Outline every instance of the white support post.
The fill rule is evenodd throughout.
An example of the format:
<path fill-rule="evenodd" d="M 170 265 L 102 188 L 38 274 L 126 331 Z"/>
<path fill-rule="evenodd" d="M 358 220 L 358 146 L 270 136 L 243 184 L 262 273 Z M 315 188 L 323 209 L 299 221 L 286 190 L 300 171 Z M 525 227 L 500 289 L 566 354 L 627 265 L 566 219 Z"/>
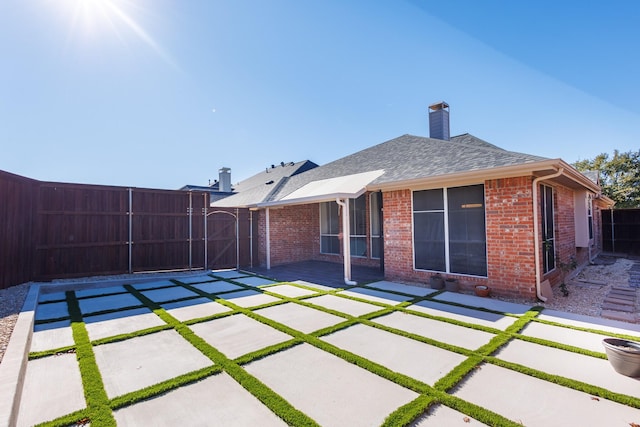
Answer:
<path fill-rule="evenodd" d="M 268 206 L 265 211 L 266 231 L 266 262 L 267 270 L 270 270 L 271 266 L 270 241 L 270 209 Z"/>

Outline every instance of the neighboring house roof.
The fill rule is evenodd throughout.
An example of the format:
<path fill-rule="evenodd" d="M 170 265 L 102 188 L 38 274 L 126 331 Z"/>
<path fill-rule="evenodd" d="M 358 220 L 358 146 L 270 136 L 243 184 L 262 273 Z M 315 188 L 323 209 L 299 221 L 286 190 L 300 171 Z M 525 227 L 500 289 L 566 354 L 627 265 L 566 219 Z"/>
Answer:
<path fill-rule="evenodd" d="M 229 196 L 211 203 L 212 206 L 221 207 L 245 207 L 259 204 L 269 200 L 272 193 L 277 191 L 290 177 L 298 175 L 318 167 L 318 165 L 308 160 L 295 163 L 291 162 L 274 165 L 257 174 L 234 185 L 234 193 Z"/>

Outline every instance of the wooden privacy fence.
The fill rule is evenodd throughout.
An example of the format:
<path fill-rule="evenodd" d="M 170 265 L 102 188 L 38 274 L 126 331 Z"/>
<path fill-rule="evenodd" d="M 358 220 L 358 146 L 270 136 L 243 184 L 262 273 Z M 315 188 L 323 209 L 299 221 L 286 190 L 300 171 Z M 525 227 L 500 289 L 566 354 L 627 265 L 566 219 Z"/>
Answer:
<path fill-rule="evenodd" d="M 640 209 L 614 209 L 612 210 L 603 210 L 601 216 L 602 216 L 603 238 L 603 249 L 608 252 L 632 254 L 633 255 L 640 255 Z"/>
<path fill-rule="evenodd" d="M 210 214 L 209 193 L 41 182 L 0 171 L 0 282 L 0 289 L 26 281 L 150 271 L 220 268 L 248 265 L 251 261 L 250 213 L 246 210 L 229 210 L 224 214 Z"/>

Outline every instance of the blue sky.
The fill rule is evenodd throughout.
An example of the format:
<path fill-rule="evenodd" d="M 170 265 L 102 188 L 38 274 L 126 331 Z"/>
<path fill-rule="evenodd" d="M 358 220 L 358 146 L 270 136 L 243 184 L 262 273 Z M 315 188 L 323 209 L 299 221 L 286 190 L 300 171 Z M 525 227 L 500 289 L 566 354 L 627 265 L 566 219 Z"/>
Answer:
<path fill-rule="evenodd" d="M 629 0 L 562 2 L 546 0 L 526 1 L 406 1 L 183 0 L 0 0 L 0 169 L 41 180 L 173 189 L 186 184 L 206 185 L 223 165 L 231 168 L 234 183 L 274 164 L 308 159 L 321 164 L 406 133 L 428 136 L 427 105 L 443 99 L 451 105 L 451 135 L 468 132 L 503 148 L 572 162 L 616 149 L 638 151 L 640 144 L 640 25 L 640 2 Z"/>

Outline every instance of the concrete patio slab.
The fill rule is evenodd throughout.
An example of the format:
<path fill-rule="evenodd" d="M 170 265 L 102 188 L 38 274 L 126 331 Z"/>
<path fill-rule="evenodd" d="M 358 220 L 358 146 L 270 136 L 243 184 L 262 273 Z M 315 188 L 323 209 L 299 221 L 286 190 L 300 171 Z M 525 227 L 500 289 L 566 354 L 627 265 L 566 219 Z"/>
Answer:
<path fill-rule="evenodd" d="M 415 296 L 427 296 L 438 291 L 430 288 L 409 285 L 387 281 L 380 281 L 378 282 L 369 283 L 366 287 L 372 287 L 378 289 L 390 291 L 398 292 Z"/>
<path fill-rule="evenodd" d="M 201 274 L 201 275 L 177 278 L 178 281 L 185 284 L 194 284 L 206 282 L 212 282 L 218 280 L 214 278 L 207 274 Z"/>
<path fill-rule="evenodd" d="M 602 353 L 606 352 L 605 351 L 601 341 L 608 336 L 550 325 L 544 324 L 537 322 L 530 322 L 520 333 L 523 335 L 541 338 L 553 341 L 560 343 Z"/>
<path fill-rule="evenodd" d="M 66 300 L 66 293 L 64 292 L 54 292 L 52 293 L 40 293 L 38 300 L 39 303 L 47 302 L 58 301 Z"/>
<path fill-rule="evenodd" d="M 35 318 L 36 321 L 63 318 L 69 316 L 68 307 L 66 301 L 57 302 L 42 304 L 38 304 L 36 309 Z"/>
<path fill-rule="evenodd" d="M 196 298 L 177 302 L 169 303 L 161 305 L 167 312 L 178 320 L 182 322 L 194 319 L 206 317 L 225 312 L 231 311 L 231 309 L 223 305 L 205 298 Z"/>
<path fill-rule="evenodd" d="M 640 341 L 640 324 L 629 324 L 631 323 L 600 318 L 553 310 L 545 309 L 536 317 L 539 319 L 578 327 L 601 330 L 607 332 L 631 335 L 637 335 Z"/>
<path fill-rule="evenodd" d="M 239 306 L 246 308 L 258 306 L 280 300 L 280 299 L 270 295 L 265 294 L 259 291 L 249 290 L 242 291 L 222 294 L 219 297 Z"/>
<path fill-rule="evenodd" d="M 371 320 L 376 323 L 412 333 L 446 343 L 469 349 L 474 350 L 489 342 L 495 335 L 489 333 L 414 315 L 398 312 L 396 312 Z"/>
<path fill-rule="evenodd" d="M 509 326 L 517 320 L 516 318 L 499 314 L 476 310 L 469 308 L 450 305 L 445 303 L 441 303 L 433 301 L 422 301 L 407 307 L 409 309 L 440 317 L 444 317 L 468 323 L 481 325 L 501 330 L 505 330 Z"/>
<path fill-rule="evenodd" d="M 259 322 L 242 314 L 238 314 L 188 326 L 194 333 L 202 338 L 208 343 L 216 348 L 229 358 L 234 359 L 248 353 L 273 345 L 290 340 L 292 337 L 265 324 Z"/>
<path fill-rule="evenodd" d="M 191 285 L 195 288 L 207 293 L 212 294 L 241 290 L 245 289 L 240 286 L 224 281 L 213 281 L 209 282 Z"/>
<path fill-rule="evenodd" d="M 337 295 L 323 295 L 314 298 L 306 299 L 305 301 L 312 304 L 344 313 L 356 317 L 366 314 L 378 311 L 385 309 L 380 306 L 366 303 L 336 296 Z"/>
<path fill-rule="evenodd" d="M 465 356 L 445 350 L 369 326 L 358 324 L 323 337 L 321 339 L 343 349 L 382 365 L 392 370 L 414 378 L 431 385 L 444 376 L 452 369 L 466 359 Z"/>
<path fill-rule="evenodd" d="M 611 391 L 631 396 L 640 397 L 640 379 L 631 378 L 617 373 L 607 360 L 592 357 L 524 341 L 515 339 L 510 342 L 498 352 L 495 356 L 501 359 L 526 366 L 555 375 L 573 379 L 604 388 Z"/>
<path fill-rule="evenodd" d="M 76 298 L 82 298 L 92 296 L 107 295 L 126 292 L 126 290 L 123 286 L 119 285 L 120 286 L 111 286 L 107 287 L 97 288 L 84 289 L 75 291 Z"/>
<path fill-rule="evenodd" d="M 80 373 L 75 354 L 64 354 L 33 360 L 28 362 L 25 376 L 17 422 L 17 426 L 30 426 L 59 417 L 86 407 Z"/>
<path fill-rule="evenodd" d="M 250 274 L 237 271 L 238 270 L 221 270 L 217 271 L 212 271 L 211 273 L 213 276 L 225 279 L 234 279 L 239 278 L 246 277 L 250 276 Z"/>
<path fill-rule="evenodd" d="M 166 288 L 144 291 L 140 292 L 148 298 L 157 303 L 162 303 L 179 299 L 199 296 L 198 294 L 183 287 L 179 286 L 175 286 Z"/>
<path fill-rule="evenodd" d="M 528 426 L 611 426 L 615 425 L 626 426 L 633 422 L 640 423 L 640 410 L 600 398 L 592 399 L 590 395 L 490 364 L 483 364 L 468 377 L 454 394 L 458 397 L 498 413 L 516 422 Z"/>
<path fill-rule="evenodd" d="M 280 295 L 292 298 L 296 298 L 301 296 L 305 296 L 310 295 L 318 293 L 317 292 L 287 284 L 283 284 L 279 285 L 276 285 L 263 288 L 264 291 L 272 292 Z"/>
<path fill-rule="evenodd" d="M 156 281 L 131 284 L 131 286 L 137 290 L 145 290 L 164 287 L 175 286 L 177 285 L 169 280 L 160 280 Z"/>
<path fill-rule="evenodd" d="M 149 425 L 151 419 L 154 426 L 163 427 L 171 427 L 180 425 L 201 426 L 214 425 L 227 426 L 262 426 L 267 427 L 286 426 L 287 424 L 264 406 L 259 400 L 252 395 L 225 373 L 221 373 L 154 398 L 121 409 L 114 412 L 117 424 L 123 426 L 138 426 Z"/>
<path fill-rule="evenodd" d="M 34 326 L 34 330 L 31 342 L 30 352 L 46 351 L 74 345 L 74 341 L 70 324 L 70 320 L 43 324 Z"/>
<path fill-rule="evenodd" d="M 323 291 L 332 291 L 336 290 L 336 288 L 324 285 L 314 283 L 302 280 L 297 280 L 290 283 L 292 283 L 299 284 L 308 287 L 314 288 Z"/>
<path fill-rule="evenodd" d="M 367 288 L 357 287 L 359 288 L 352 288 L 347 291 L 342 291 L 337 294 L 345 295 L 367 300 L 390 305 L 396 305 L 402 302 L 415 298 L 411 296 L 404 296 L 376 290 Z"/>
<path fill-rule="evenodd" d="M 155 313 L 145 307 L 127 310 L 92 316 L 85 316 L 84 321 L 89 337 L 92 341 L 117 335 L 130 333 L 159 326 L 166 325 Z"/>
<path fill-rule="evenodd" d="M 445 292 L 433 298 L 436 300 L 451 302 L 477 307 L 510 314 L 521 315 L 526 313 L 532 306 L 503 301 L 495 299 L 479 297 L 478 296 L 448 292 Z"/>
<path fill-rule="evenodd" d="M 170 330 L 94 347 L 95 358 L 101 373 L 107 395 L 111 398 L 146 387 L 213 364 L 212 362 L 173 330 Z"/>
<path fill-rule="evenodd" d="M 260 286 L 273 284 L 278 282 L 269 279 L 265 279 L 260 277 L 250 276 L 251 277 L 238 278 L 234 279 L 234 281 L 250 286 L 256 287 Z"/>
<path fill-rule="evenodd" d="M 413 427 L 438 426 L 483 426 L 484 424 L 462 413 L 441 404 L 436 404 L 427 413 L 410 425 Z"/>
<path fill-rule="evenodd" d="M 81 311 L 83 315 L 109 310 L 117 310 L 132 307 L 141 306 L 143 303 L 136 298 L 131 294 L 127 293 L 125 294 L 121 294 L 102 296 L 82 299 L 78 300 Z"/>
<path fill-rule="evenodd" d="M 391 412 L 419 396 L 415 393 L 330 354 L 306 344 L 302 344 L 246 365 L 245 369 L 310 417 L 323 426 L 369 426 L 380 425 Z"/>
<path fill-rule="evenodd" d="M 308 333 L 340 323 L 347 319 L 318 310 L 294 303 L 283 304 L 254 311 L 255 313 L 295 329 L 304 333 Z"/>

